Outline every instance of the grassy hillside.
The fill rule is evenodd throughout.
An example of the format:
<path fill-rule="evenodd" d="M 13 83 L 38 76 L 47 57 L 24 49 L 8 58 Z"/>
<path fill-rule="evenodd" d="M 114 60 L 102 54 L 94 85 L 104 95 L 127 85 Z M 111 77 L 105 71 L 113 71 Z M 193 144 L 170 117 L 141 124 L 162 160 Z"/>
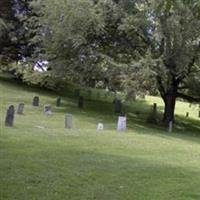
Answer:
<path fill-rule="evenodd" d="M 63 97 L 63 105 L 59 108 L 54 107 L 56 94 L 51 93 L 0 80 L 0 200 L 35 200 L 39 199 L 46 200 L 134 200 L 200 200 L 200 145 L 198 111 L 198 107 L 192 106 L 190 109 L 188 103 L 177 102 L 177 124 L 172 134 L 167 133 L 165 129 L 146 124 L 146 118 L 151 109 L 152 103 L 157 102 L 161 111 L 163 106 L 160 98 L 148 97 L 146 102 L 142 101 L 129 104 L 126 108 L 128 115 L 128 130 L 124 133 L 117 133 L 116 128 L 117 117 L 113 113 L 113 108 L 109 98 L 105 102 L 88 100 L 83 110 L 77 109 L 77 100 L 69 97 Z M 25 102 L 25 115 L 15 115 L 15 124 L 13 128 L 4 128 L 5 113 L 8 106 L 12 104 L 16 106 L 20 102 Z M 64 129 L 64 113 L 73 113 L 73 130 Z M 43 114 L 43 104 L 51 104 L 53 108 L 53 116 L 47 116 Z M 39 109 L 31 107 L 32 97 L 39 94 L 41 100 Z M 102 121 L 105 125 L 105 132 L 96 132 L 96 123 Z M 189 110 L 191 119 L 184 117 Z"/>

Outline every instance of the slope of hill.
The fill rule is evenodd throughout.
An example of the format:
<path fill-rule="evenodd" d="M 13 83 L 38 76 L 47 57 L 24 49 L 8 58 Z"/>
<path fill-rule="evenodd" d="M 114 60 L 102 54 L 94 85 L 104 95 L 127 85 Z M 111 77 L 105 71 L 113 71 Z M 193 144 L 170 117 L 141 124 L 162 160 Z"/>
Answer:
<path fill-rule="evenodd" d="M 165 200 L 173 199 L 178 200 L 200 200 L 200 153 L 199 122 L 196 118 L 199 110 L 193 105 L 190 109 L 187 103 L 178 102 L 177 106 L 178 122 L 173 133 L 169 134 L 165 129 L 147 125 L 146 118 L 153 102 L 157 102 L 161 110 L 162 104 L 159 98 L 148 97 L 146 102 L 135 102 L 127 106 L 128 124 L 128 130 L 122 134 L 116 131 L 117 116 L 113 114 L 113 104 L 108 101 L 104 102 L 91 100 L 85 101 L 85 107 L 81 110 L 77 108 L 77 102 L 76 98 L 62 97 L 62 107 L 55 107 L 56 94 L 36 89 L 32 89 L 22 85 L 0 80 L 0 200 L 10 200 L 33 200 L 38 199 L 47 200 L 59 200 L 63 199 L 72 200 Z M 14 128 L 4 128 L 4 120 L 7 107 L 12 104 L 16 107 L 19 102 L 25 102 L 25 110 L 24 115 L 15 115 Z M 64 129 L 64 117 L 67 112 L 73 114 L 73 129 Z M 43 111 L 44 104 L 51 104 L 53 112 L 52 116 L 44 116 Z M 40 104 L 38 108 L 31 105 L 34 95 L 40 96 Z M 104 122 L 105 130 L 101 132 L 95 131 L 97 122 Z M 184 115 L 188 110 L 194 119 L 185 119 Z"/>

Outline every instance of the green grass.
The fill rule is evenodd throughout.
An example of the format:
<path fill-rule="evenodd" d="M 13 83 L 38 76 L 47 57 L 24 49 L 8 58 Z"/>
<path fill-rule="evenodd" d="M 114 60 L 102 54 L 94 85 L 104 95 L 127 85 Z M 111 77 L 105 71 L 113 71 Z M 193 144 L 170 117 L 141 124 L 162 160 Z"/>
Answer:
<path fill-rule="evenodd" d="M 58 108 L 54 107 L 56 94 L 8 82 L 0 79 L 0 193 L 0 200 L 77 200 L 200 200 L 200 152 L 199 121 L 197 117 L 197 108 L 189 108 L 188 103 L 177 102 L 177 124 L 173 133 L 169 134 L 165 129 L 146 124 L 146 118 L 151 109 L 152 103 L 157 102 L 160 110 L 163 105 L 160 99 L 155 97 L 148 97 L 146 102 L 142 101 L 129 104 L 126 108 L 128 112 L 128 130 L 124 133 L 117 133 L 116 128 L 117 116 L 113 115 L 112 105 L 109 101 L 105 102 L 88 100 L 83 110 L 78 110 L 76 99 L 64 97 L 62 107 Z M 13 128 L 4 128 L 4 118 L 7 107 L 11 104 L 16 105 L 20 102 L 25 102 L 25 115 L 15 115 L 15 123 Z M 64 113 L 73 113 L 73 130 L 64 129 Z M 53 116 L 45 116 L 42 112 L 44 104 L 51 104 L 53 108 Z M 42 105 L 38 108 L 31 107 L 32 97 L 39 94 Z M 96 124 L 99 120 L 105 124 L 105 132 L 96 132 Z M 191 118 L 187 120 L 184 116 L 189 110 Z"/>

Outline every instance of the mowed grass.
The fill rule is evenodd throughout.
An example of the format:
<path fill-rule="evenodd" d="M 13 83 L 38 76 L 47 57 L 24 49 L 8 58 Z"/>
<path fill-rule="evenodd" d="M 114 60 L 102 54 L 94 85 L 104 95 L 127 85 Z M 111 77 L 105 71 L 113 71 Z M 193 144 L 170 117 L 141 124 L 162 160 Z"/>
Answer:
<path fill-rule="evenodd" d="M 164 129 L 146 124 L 146 118 L 151 109 L 150 105 L 156 101 L 161 110 L 163 105 L 159 98 L 148 97 L 146 102 L 135 102 L 127 106 L 128 126 L 127 132 L 121 133 L 116 131 L 117 116 L 113 114 L 113 103 L 106 102 L 87 100 L 83 110 L 78 110 L 76 98 L 63 97 L 61 108 L 54 107 L 56 94 L 0 80 L 0 151 L 0 200 L 69 200 L 194 200 L 200 200 L 200 138 L 198 134 L 199 123 L 195 110 L 191 119 L 185 119 L 184 114 L 189 108 L 188 104 L 181 102 L 177 102 L 178 124 L 174 132 L 170 134 Z M 13 128 L 4 128 L 5 113 L 8 106 L 12 104 L 16 107 L 19 102 L 25 102 L 25 115 L 15 115 L 15 123 Z M 64 129 L 64 117 L 66 113 L 73 113 L 73 130 Z M 52 104 L 53 116 L 44 116 L 43 111 L 43 104 Z M 40 108 L 31 107 L 32 98 L 36 95 L 40 95 Z M 105 131 L 97 133 L 96 128 L 97 122 L 103 122 L 105 126 Z"/>

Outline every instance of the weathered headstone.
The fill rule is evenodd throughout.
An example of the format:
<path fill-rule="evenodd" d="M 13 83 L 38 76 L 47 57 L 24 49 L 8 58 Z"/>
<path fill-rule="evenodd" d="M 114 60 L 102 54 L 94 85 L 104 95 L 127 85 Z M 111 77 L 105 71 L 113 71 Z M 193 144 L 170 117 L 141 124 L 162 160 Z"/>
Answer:
<path fill-rule="evenodd" d="M 49 115 L 51 115 L 52 114 L 51 105 L 44 105 L 44 114 Z"/>
<path fill-rule="evenodd" d="M 104 130 L 104 126 L 103 123 L 98 123 L 97 126 L 97 131 L 103 131 Z"/>
<path fill-rule="evenodd" d="M 65 117 L 65 128 L 71 129 L 72 127 L 72 115 L 70 114 L 66 114 Z"/>
<path fill-rule="evenodd" d="M 80 95 L 78 102 L 78 108 L 83 108 L 84 104 L 84 98 L 81 96 Z"/>
<path fill-rule="evenodd" d="M 186 117 L 189 117 L 189 112 L 186 112 Z"/>
<path fill-rule="evenodd" d="M 25 104 L 24 103 L 20 103 L 17 108 L 17 114 L 23 114 Z"/>
<path fill-rule="evenodd" d="M 113 102 L 114 104 L 114 112 L 117 113 L 122 113 L 122 103 L 120 99 L 115 98 Z"/>
<path fill-rule="evenodd" d="M 199 110 L 198 116 L 200 119 L 200 112 Z"/>
<path fill-rule="evenodd" d="M 13 127 L 14 121 L 14 119 L 15 109 L 13 105 L 11 105 L 8 109 L 6 114 L 5 125 L 5 126 L 9 127 Z"/>
<path fill-rule="evenodd" d="M 74 95 L 75 97 L 79 97 L 80 95 L 80 89 L 75 89 L 74 91 Z"/>
<path fill-rule="evenodd" d="M 33 98 L 33 102 L 32 105 L 35 106 L 39 106 L 39 98 L 40 97 L 36 96 Z"/>
<path fill-rule="evenodd" d="M 126 117 L 122 116 L 119 116 L 118 119 L 117 130 L 120 131 L 126 131 L 126 121 L 127 121 Z"/>
<path fill-rule="evenodd" d="M 169 123 L 168 132 L 171 133 L 173 128 L 173 122 L 171 120 Z"/>
<path fill-rule="evenodd" d="M 61 97 L 57 97 L 56 102 L 56 107 L 60 107 L 61 105 Z"/>
<path fill-rule="evenodd" d="M 153 105 L 153 115 L 156 115 L 157 113 L 157 104 L 155 102 Z"/>

